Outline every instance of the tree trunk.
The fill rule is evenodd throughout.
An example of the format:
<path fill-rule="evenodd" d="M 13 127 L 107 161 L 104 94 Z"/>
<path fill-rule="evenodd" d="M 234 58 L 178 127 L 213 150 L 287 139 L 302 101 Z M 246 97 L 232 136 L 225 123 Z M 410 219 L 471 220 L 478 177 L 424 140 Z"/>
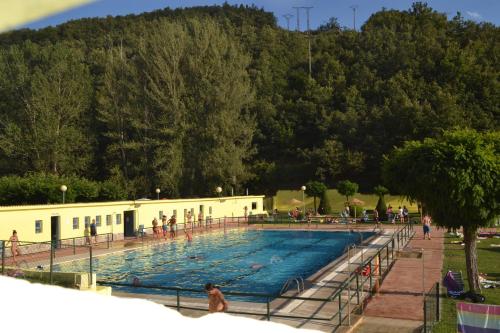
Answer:
<path fill-rule="evenodd" d="M 464 234 L 465 250 L 467 275 L 469 283 L 469 291 L 480 292 L 480 286 L 478 272 L 478 266 L 476 244 L 476 238 L 477 227 L 463 227 Z"/>
<path fill-rule="evenodd" d="M 316 214 L 316 196 L 314 196 L 314 211 Z"/>

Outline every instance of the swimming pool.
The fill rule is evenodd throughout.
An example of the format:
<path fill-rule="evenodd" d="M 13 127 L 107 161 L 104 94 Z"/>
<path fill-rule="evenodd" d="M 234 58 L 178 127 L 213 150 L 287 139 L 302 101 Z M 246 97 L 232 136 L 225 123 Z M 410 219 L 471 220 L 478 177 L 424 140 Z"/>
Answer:
<path fill-rule="evenodd" d="M 93 268 L 99 280 L 131 283 L 134 277 L 138 277 L 143 285 L 174 286 L 201 290 L 206 282 L 212 282 L 222 287 L 222 291 L 234 291 L 273 294 L 278 294 L 287 278 L 300 276 L 305 279 L 342 254 L 347 244 L 359 243 L 361 236 L 365 239 L 374 234 L 369 232 L 362 233 L 318 231 L 297 231 L 245 230 L 238 229 L 225 232 L 219 231 L 194 236 L 192 243 L 183 240 L 168 242 L 148 247 L 93 258 Z M 57 265 L 54 270 L 63 271 L 88 271 L 89 260 L 80 260 Z M 137 293 L 168 294 L 168 291 L 151 289 L 138 289 L 131 287 L 112 287 L 116 290 Z M 193 294 L 193 298 L 205 296 Z"/>

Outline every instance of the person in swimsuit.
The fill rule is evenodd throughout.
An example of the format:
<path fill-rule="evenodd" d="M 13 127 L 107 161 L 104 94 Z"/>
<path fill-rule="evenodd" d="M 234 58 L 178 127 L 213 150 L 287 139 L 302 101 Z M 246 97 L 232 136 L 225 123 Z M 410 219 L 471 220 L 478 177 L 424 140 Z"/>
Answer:
<path fill-rule="evenodd" d="M 374 209 L 373 212 L 373 217 L 374 221 L 376 224 L 377 228 L 380 228 L 379 215 L 377 209 Z"/>
<path fill-rule="evenodd" d="M 20 255 L 19 248 L 19 242 L 16 230 L 13 230 L 12 235 L 9 239 L 7 243 L 10 243 L 11 245 L 11 250 L 13 261 L 16 265 L 16 256 Z"/>
<path fill-rule="evenodd" d="M 223 295 L 221 291 L 211 283 L 207 283 L 205 286 L 205 290 L 207 291 L 208 297 L 208 303 L 209 301 L 208 309 L 210 313 L 220 312 L 224 312 L 228 310 L 228 304 Z"/>
<path fill-rule="evenodd" d="M 423 218 L 422 223 L 423 221 L 423 232 L 424 234 L 423 239 L 426 240 L 426 234 L 429 240 L 431 239 L 430 234 L 430 227 L 432 220 L 430 216 L 429 215 L 425 215 Z"/>
<path fill-rule="evenodd" d="M 163 215 L 162 218 L 162 230 L 163 236 L 165 239 L 167 238 L 168 226 L 167 216 L 165 215 Z"/>
<path fill-rule="evenodd" d="M 87 222 L 85 225 L 84 234 L 86 245 L 91 245 L 91 233 L 90 226 Z"/>
<path fill-rule="evenodd" d="M 169 221 L 170 229 L 170 236 L 173 240 L 174 239 L 176 235 L 175 228 L 176 222 L 176 218 L 173 214 Z"/>
<path fill-rule="evenodd" d="M 203 219 L 203 213 L 200 209 L 198 216 L 198 227 L 201 227 Z"/>
<path fill-rule="evenodd" d="M 90 229 L 91 237 L 93 238 L 94 242 L 94 244 L 97 244 L 97 234 L 96 223 L 95 219 L 92 219 L 92 221 L 90 225 Z"/>
<path fill-rule="evenodd" d="M 159 234 L 160 236 L 159 230 L 157 217 L 156 219 L 155 217 L 152 221 L 153 231 L 153 238 L 155 238 L 159 239 Z"/>

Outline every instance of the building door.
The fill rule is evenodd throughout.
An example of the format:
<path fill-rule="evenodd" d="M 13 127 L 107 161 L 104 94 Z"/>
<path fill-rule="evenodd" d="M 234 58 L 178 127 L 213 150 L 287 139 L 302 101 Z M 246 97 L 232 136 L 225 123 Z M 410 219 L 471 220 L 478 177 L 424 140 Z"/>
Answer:
<path fill-rule="evenodd" d="M 127 237 L 131 237 L 135 236 L 135 219 L 134 221 L 135 211 L 133 210 L 129 211 L 124 211 L 124 236 Z"/>
<path fill-rule="evenodd" d="M 60 234 L 60 216 L 52 216 L 51 219 L 51 242 L 53 247 L 57 248 L 61 245 L 59 244 Z"/>

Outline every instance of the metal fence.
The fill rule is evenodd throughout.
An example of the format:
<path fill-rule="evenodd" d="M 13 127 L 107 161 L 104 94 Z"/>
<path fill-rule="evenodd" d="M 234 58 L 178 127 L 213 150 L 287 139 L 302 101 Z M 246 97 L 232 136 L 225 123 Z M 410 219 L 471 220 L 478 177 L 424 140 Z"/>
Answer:
<path fill-rule="evenodd" d="M 265 305 L 260 308 L 253 306 L 246 310 L 230 310 L 229 313 L 260 317 L 271 321 L 272 317 L 333 322 L 334 330 L 342 326 L 346 321 L 350 323 L 351 314 L 357 309 L 362 308 L 367 300 L 376 293 L 379 285 L 389 272 L 396 259 L 395 252 L 406 245 L 414 234 L 412 224 L 406 224 L 391 235 L 389 239 L 374 250 L 368 252 L 366 247 L 356 247 L 352 256 L 359 258 L 350 264 L 344 281 L 326 298 L 305 297 L 274 294 L 249 293 L 241 292 L 223 292 L 227 295 L 238 297 L 249 302 L 253 302 L 255 297 L 266 300 Z M 113 281 L 98 281 L 98 284 L 112 286 L 134 288 L 139 294 L 141 289 L 154 289 L 172 292 L 176 297 L 164 305 L 179 310 L 183 309 L 201 311 L 209 311 L 206 307 L 197 306 L 192 301 L 192 294 L 207 294 L 204 290 L 174 287 L 112 282 Z M 286 302 L 294 300 L 299 300 L 318 304 L 316 309 L 328 309 L 328 311 L 322 310 L 311 311 L 310 316 L 302 313 L 284 313 L 279 310 L 285 305 L 275 300 L 282 300 Z M 369 253 L 364 258 L 362 253 Z"/>
<path fill-rule="evenodd" d="M 424 318 L 424 324 L 422 330 L 423 333 L 427 333 L 432 332 L 433 327 L 440 319 L 440 286 L 439 282 L 436 282 L 429 291 L 424 294 L 424 302 L 423 306 Z"/>

